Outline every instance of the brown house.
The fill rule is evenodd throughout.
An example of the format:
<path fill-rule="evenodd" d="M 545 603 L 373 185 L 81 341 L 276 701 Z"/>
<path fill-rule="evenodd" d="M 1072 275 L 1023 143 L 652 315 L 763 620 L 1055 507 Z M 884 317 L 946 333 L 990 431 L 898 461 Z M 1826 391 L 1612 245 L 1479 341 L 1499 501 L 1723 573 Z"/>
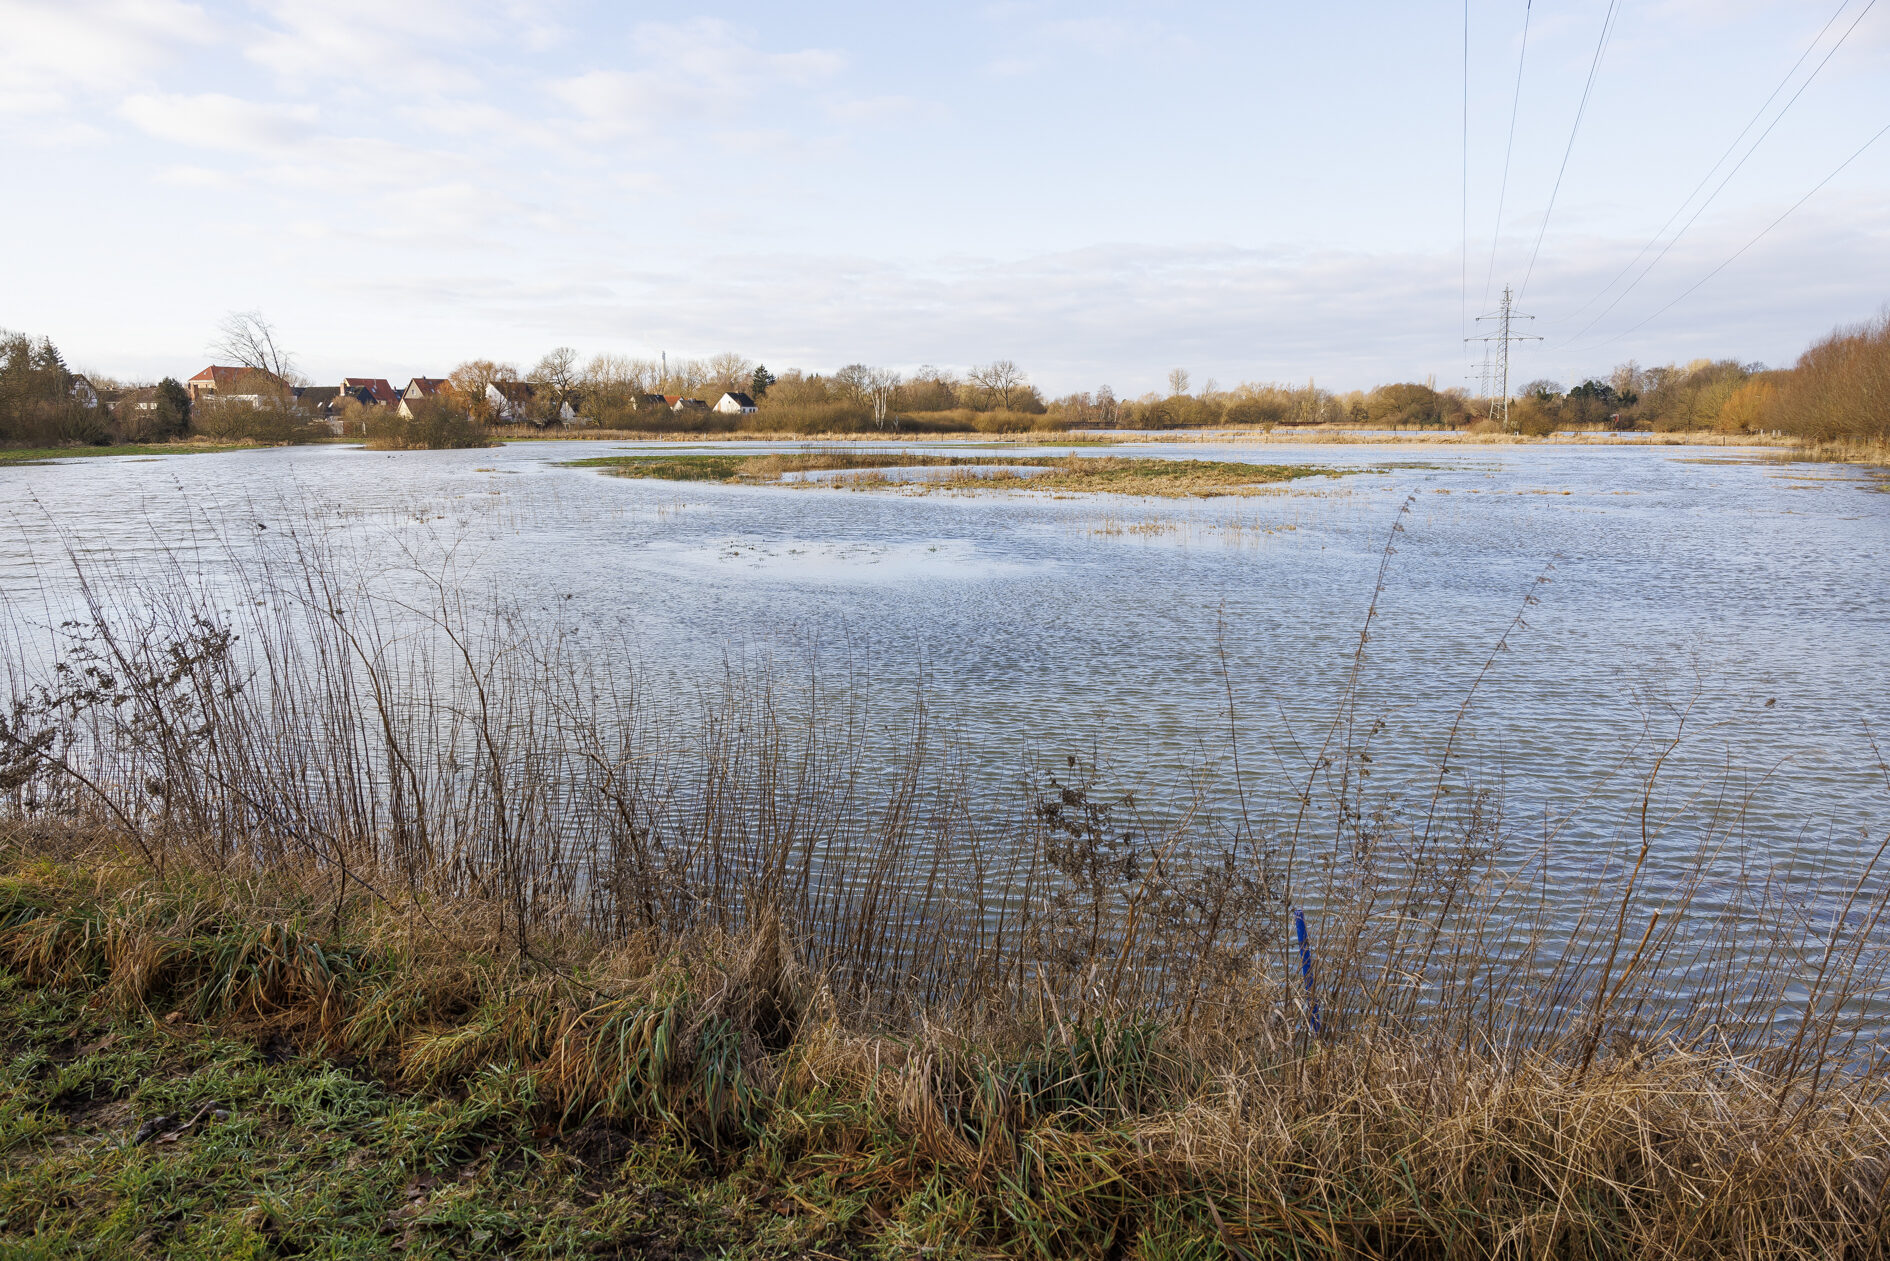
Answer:
<path fill-rule="evenodd" d="M 184 384 L 193 402 L 221 395 L 254 396 L 261 385 L 265 384 L 280 388 L 286 384 L 273 374 L 242 366 L 212 365 L 193 376 Z"/>

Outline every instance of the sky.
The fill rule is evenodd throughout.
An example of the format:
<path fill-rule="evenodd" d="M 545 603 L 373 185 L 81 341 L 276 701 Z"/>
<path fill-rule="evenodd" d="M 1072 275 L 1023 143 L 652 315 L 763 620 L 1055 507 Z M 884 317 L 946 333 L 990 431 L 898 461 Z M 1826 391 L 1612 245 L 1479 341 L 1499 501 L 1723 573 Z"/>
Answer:
<path fill-rule="evenodd" d="M 1515 347 L 1513 376 L 1572 384 L 1631 358 L 1648 365 L 1710 356 L 1788 365 L 1810 341 L 1890 303 L 1890 134 L 1857 152 L 1890 124 L 1890 0 L 1468 0 L 1450 1 L 1334 0 L 1330 3 L 723 4 L 690 7 L 569 0 L 0 0 L 0 326 L 52 337 L 75 366 L 134 380 L 196 372 L 226 311 L 263 311 L 311 380 L 439 374 L 474 356 L 529 364 L 550 347 L 672 358 L 736 351 L 778 370 L 1016 361 L 1050 394 L 1105 385 L 1133 397 L 1185 367 L 1196 384 L 1311 380 L 1341 391 L 1399 379 L 1474 385 L 1477 322 L 1511 285 L 1538 341 Z"/>

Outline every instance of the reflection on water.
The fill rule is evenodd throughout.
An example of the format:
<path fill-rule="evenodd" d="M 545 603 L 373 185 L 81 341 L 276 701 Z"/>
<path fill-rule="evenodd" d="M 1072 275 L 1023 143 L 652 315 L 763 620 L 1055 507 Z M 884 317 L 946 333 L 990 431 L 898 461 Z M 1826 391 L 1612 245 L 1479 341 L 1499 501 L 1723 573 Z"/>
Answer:
<path fill-rule="evenodd" d="M 1654 798 L 1660 819 L 1744 812 L 1743 841 L 1814 865 L 1853 857 L 1863 831 L 1890 813 L 1865 726 L 1890 717 L 1890 620 L 1882 576 L 1890 559 L 1890 502 L 1862 472 L 1733 459 L 1683 448 L 1228 446 L 1150 443 L 1094 453 L 1310 463 L 1373 471 L 1283 485 L 1262 496 L 1196 500 L 1031 494 L 863 492 L 843 486 L 778 488 L 620 479 L 558 463 L 640 445 L 543 441 L 482 451 L 384 454 L 334 447 L 0 468 L 0 594 L 12 619 L 43 620 L 68 578 L 63 552 L 136 564 L 217 565 L 224 544 L 307 527 L 402 564 L 400 540 L 448 541 L 491 589 L 633 649 L 652 679 L 712 680 L 730 656 L 793 655 L 818 641 L 895 708 L 924 677 L 933 714 L 1012 766 L 1021 751 L 1095 753 L 1124 781 L 1170 780 L 1225 755 L 1230 683 L 1250 793 L 1281 801 L 1334 710 L 1398 506 L 1415 498 L 1389 567 L 1361 681 L 1361 711 L 1383 721 L 1368 770 L 1382 793 L 1422 796 L 1460 704 L 1543 567 L 1555 569 L 1462 720 L 1462 761 L 1501 790 L 1511 827 L 1551 831 L 1573 882 L 1638 835 L 1639 772 L 1678 729 L 1686 735 Z M 1049 444 L 1008 448 L 1020 456 L 1070 453 Z"/>

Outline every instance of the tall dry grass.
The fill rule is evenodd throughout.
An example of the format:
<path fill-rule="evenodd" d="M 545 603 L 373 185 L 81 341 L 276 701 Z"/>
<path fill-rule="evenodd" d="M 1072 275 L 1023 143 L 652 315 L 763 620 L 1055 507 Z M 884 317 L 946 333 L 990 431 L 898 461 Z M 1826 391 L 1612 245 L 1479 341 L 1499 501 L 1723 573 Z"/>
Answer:
<path fill-rule="evenodd" d="M 86 975 L 127 1004 L 168 985 L 209 1015 L 291 1013 L 336 1045 L 387 1053 L 411 1080 L 443 1081 L 503 1058 L 540 1072 L 558 1106 L 778 1147 L 782 1162 L 821 1153 L 860 1188 L 950 1178 L 1031 1221 L 1011 1226 L 1048 1256 L 1080 1242 L 1090 1219 L 1144 1222 L 1166 1202 L 1204 1205 L 1235 1254 L 1305 1247 L 1329 1255 L 1882 1255 L 1887 1107 L 1882 1056 L 1890 837 L 1831 879 L 1768 863 L 1744 842 L 1738 800 L 1662 802 L 1662 770 L 1685 724 L 1655 748 L 1624 846 L 1608 856 L 1563 847 L 1558 828 L 1513 828 L 1452 728 L 1422 794 L 1374 796 L 1366 772 L 1381 723 L 1360 704 L 1375 602 L 1332 715 L 1292 781 L 1266 800 L 1241 776 L 1163 801 L 1078 758 L 1031 766 L 1011 783 L 928 719 L 921 697 L 890 737 L 846 688 L 731 670 L 721 686 L 684 698 L 659 693 L 587 638 L 484 597 L 431 563 L 373 580 L 306 539 L 204 582 L 184 568 L 141 586 L 78 564 L 79 608 L 45 632 L 11 620 L 0 785 L 16 829 L 79 828 L 118 855 L 90 883 L 29 874 L 5 886 L 0 955 L 37 975 Z M 1241 735 L 1231 678 L 1227 750 L 1238 763 Z"/>

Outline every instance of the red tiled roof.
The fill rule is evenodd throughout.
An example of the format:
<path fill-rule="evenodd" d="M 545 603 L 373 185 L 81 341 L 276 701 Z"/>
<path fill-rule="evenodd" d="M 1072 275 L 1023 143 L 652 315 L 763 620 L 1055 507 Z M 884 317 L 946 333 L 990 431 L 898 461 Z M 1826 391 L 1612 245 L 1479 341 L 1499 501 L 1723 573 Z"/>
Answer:
<path fill-rule="evenodd" d="M 221 389 L 233 384 L 237 377 L 250 370 L 240 366 L 223 366 L 213 365 L 204 369 L 189 379 L 189 383 L 205 383 Z"/>

